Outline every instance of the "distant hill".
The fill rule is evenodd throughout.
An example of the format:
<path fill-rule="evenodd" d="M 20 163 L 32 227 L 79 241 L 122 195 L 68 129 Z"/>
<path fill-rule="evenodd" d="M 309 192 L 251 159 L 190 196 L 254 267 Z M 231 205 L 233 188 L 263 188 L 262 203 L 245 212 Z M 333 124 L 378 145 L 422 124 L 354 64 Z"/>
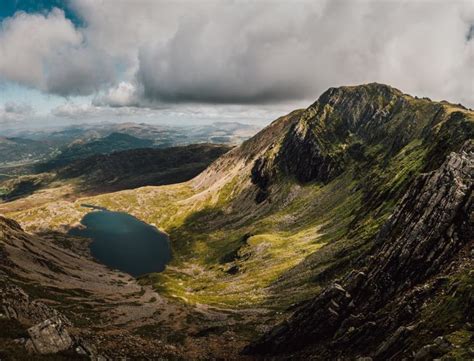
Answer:
<path fill-rule="evenodd" d="M 0 137 L 0 164 L 5 163 L 27 161 L 32 159 L 36 159 L 46 157 L 54 149 L 47 143 L 42 141 L 38 141 L 16 137 Z"/>
<path fill-rule="evenodd" d="M 41 164 L 36 167 L 37 172 L 46 172 L 63 167 L 78 159 L 82 159 L 99 154 L 106 154 L 118 151 L 131 149 L 151 147 L 154 143 L 152 140 L 139 138 L 123 133 L 113 133 L 105 137 L 88 141 L 78 141 L 74 142 L 67 147 L 60 151 L 58 155 L 44 163 Z"/>
<path fill-rule="evenodd" d="M 216 159 L 231 149 L 229 146 L 212 144 L 199 144 L 180 147 L 162 148 L 143 148 L 126 150 L 107 154 L 97 154 L 84 158 L 73 160 L 72 158 L 64 159 L 67 165 L 61 167 L 58 163 L 54 164 L 54 169 L 49 168 L 50 172 L 20 176 L 0 182 L 0 199 L 7 202 L 28 196 L 39 190 L 67 185 L 73 185 L 75 190 L 71 196 L 82 194 L 97 194 L 152 185 L 160 185 L 184 182 L 194 177 L 200 173 Z M 130 137 L 116 134 L 111 137 L 114 139 L 130 139 Z M 92 149 L 108 149 L 96 147 Z"/>
<path fill-rule="evenodd" d="M 82 190 L 93 190 L 97 192 L 111 191 L 134 188 L 147 185 L 159 185 L 184 182 L 199 174 L 214 160 L 232 148 L 228 146 L 211 144 L 198 144 L 180 147 L 162 148 L 148 148 L 127 150 L 113 153 L 96 155 L 75 161 L 69 165 L 57 170 L 57 178 L 65 180 L 75 178 L 79 179 Z"/>

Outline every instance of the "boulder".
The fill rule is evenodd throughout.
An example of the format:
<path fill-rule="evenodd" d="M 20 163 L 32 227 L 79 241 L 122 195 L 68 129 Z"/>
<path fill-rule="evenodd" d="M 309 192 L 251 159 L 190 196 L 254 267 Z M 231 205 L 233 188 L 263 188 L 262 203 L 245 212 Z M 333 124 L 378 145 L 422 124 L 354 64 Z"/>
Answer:
<path fill-rule="evenodd" d="M 27 349 L 32 352 L 43 354 L 57 353 L 68 349 L 73 345 L 73 341 L 60 317 L 53 317 L 55 318 L 48 319 L 28 329 L 28 333 L 30 337 L 26 344 Z"/>

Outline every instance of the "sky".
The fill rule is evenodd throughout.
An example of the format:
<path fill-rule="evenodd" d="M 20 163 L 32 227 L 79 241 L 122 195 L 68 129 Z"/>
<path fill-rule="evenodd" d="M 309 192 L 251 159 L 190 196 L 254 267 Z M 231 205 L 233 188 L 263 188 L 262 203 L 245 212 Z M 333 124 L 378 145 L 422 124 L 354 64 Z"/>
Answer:
<path fill-rule="evenodd" d="M 389 84 L 407 93 L 474 107 L 474 0 L 462 0 L 233 0 L 0 0 L 0 127 L 32 127 L 102 121 L 139 121 L 168 124 L 196 124 L 217 121 L 235 121 L 265 124 L 294 109 L 308 106 L 330 87 L 376 82 Z"/>

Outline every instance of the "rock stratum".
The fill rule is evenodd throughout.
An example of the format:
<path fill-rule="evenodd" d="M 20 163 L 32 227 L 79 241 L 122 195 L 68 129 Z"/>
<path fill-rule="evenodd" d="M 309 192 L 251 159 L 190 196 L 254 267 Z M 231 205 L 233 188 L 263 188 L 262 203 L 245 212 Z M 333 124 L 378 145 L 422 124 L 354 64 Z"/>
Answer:
<path fill-rule="evenodd" d="M 41 352 L 43 335 L 49 340 L 46 349 L 76 357 L 201 359 L 428 360 L 465 360 L 474 358 L 473 291 L 473 156 L 474 112 L 460 105 L 413 97 L 384 84 L 372 84 L 328 89 L 314 104 L 279 118 L 249 140 L 222 155 L 192 180 L 183 183 L 133 189 L 79 198 L 60 198 L 31 205 L 15 201 L 1 205 L 8 218 L 0 220 L 4 227 L 0 239 L 0 264 L 6 286 L 22 289 L 32 304 L 44 304 L 61 315 L 38 313 L 42 316 L 27 321 L 8 313 L 7 322 L 18 322 L 11 332 L 0 339 L 9 351 L 1 355 L 6 359 L 15 352 Z M 88 255 L 87 240 L 67 236 L 64 232 L 75 226 L 88 211 L 81 203 L 128 213 L 169 233 L 173 258 L 164 272 L 135 279 L 97 263 Z M 97 174 L 93 164 L 90 174 Z"/>

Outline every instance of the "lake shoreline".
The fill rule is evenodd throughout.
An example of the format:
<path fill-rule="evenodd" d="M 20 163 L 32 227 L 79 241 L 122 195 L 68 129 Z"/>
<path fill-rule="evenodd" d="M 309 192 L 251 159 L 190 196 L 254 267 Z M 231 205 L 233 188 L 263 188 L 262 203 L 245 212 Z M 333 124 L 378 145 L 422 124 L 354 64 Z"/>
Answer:
<path fill-rule="evenodd" d="M 81 221 L 81 227 L 76 227 L 67 232 L 71 235 L 89 238 L 92 240 L 89 246 L 92 255 L 97 261 L 106 265 L 111 268 L 126 272 L 134 277 L 138 277 L 150 273 L 162 272 L 171 259 L 171 250 L 168 235 L 154 226 L 142 221 L 127 213 L 111 211 L 105 208 L 86 204 L 80 205 L 95 210 L 86 214 Z"/>

